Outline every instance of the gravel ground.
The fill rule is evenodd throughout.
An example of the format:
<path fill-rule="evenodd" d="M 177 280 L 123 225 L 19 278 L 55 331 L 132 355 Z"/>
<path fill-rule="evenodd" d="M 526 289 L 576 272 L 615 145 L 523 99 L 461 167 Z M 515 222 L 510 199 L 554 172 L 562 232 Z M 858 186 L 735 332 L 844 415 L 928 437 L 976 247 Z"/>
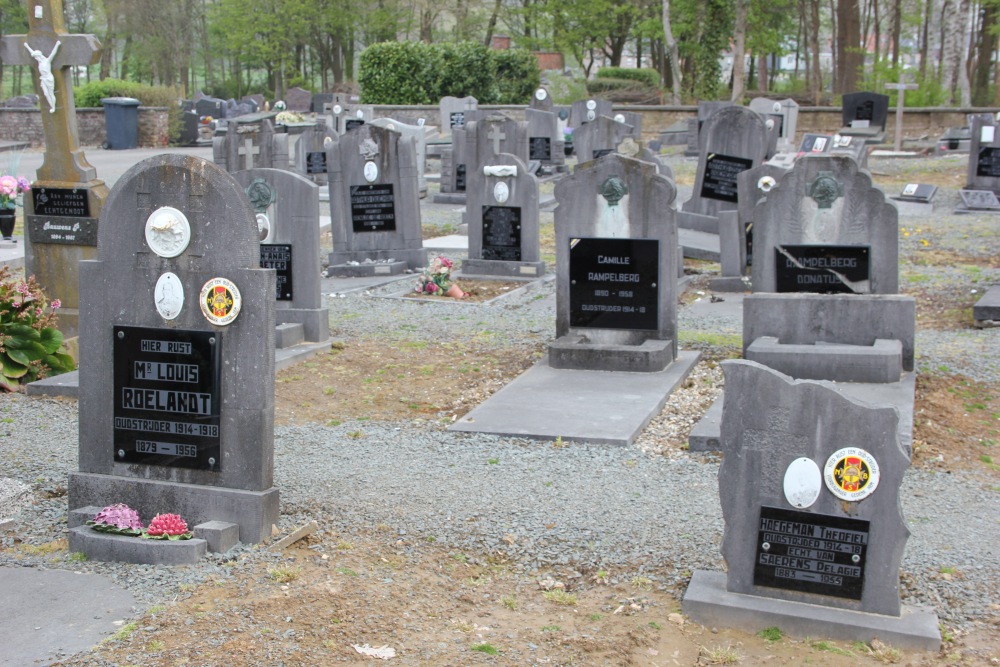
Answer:
<path fill-rule="evenodd" d="M 325 529 L 349 534 L 386 524 L 403 535 L 424 537 L 459 549 L 508 552 L 524 570 L 609 568 L 623 580 L 641 573 L 662 585 L 682 587 L 693 568 L 724 569 L 719 550 L 723 527 L 717 489 L 718 457 L 663 450 L 661 446 L 699 415 L 716 395 L 721 378 L 713 364 L 701 363 L 689 388 L 677 395 L 632 448 L 575 445 L 561 448 L 522 439 L 447 432 L 432 424 L 365 422 L 275 428 L 276 484 L 282 495 L 282 531 L 316 518 Z M 910 469 L 901 492 L 903 510 L 912 531 L 902 564 L 903 603 L 933 605 L 944 622 L 961 629 L 997 615 L 1000 541 L 996 528 L 1000 499 L 996 487 L 970 475 Z M 554 333 L 554 284 L 550 282 L 486 308 L 463 304 L 407 304 L 401 328 L 399 300 L 380 298 L 402 290 L 396 284 L 329 300 L 334 336 L 422 337 L 435 335 L 443 324 L 455 336 L 490 336 L 498 345 L 549 340 Z M 66 536 L 66 477 L 76 466 L 77 418 L 76 403 L 5 395 L 0 396 L 0 475 L 31 486 L 35 503 L 15 516 L 17 537 L 32 546 Z M 236 557 L 275 559 L 269 552 L 241 547 L 234 553 L 210 556 L 194 567 L 171 567 L 67 561 L 54 564 L 51 557 L 23 549 L 0 551 L 0 565 L 55 566 L 104 574 L 132 590 L 150 605 L 181 595 L 182 585 L 227 577 Z M 920 331 L 917 342 L 919 364 L 926 368 L 948 368 L 997 387 L 1000 380 L 1000 330 Z M 965 237 L 970 228 L 995 227 L 997 220 L 945 215 L 932 221 L 935 247 L 999 255 L 1000 235 L 981 236 L 972 248 Z M 976 273 L 939 266 L 924 268 L 907 261 L 900 269 L 904 277 L 924 273 L 923 283 L 969 291 L 1000 280 L 995 262 Z M 734 339 L 740 332 L 738 317 L 692 315 L 692 309 L 681 308 L 680 328 L 695 343 L 708 334 Z M 0 546 L 12 547 L 15 534 L 0 535 Z M 948 567 L 962 573 L 960 577 L 941 576 Z"/>

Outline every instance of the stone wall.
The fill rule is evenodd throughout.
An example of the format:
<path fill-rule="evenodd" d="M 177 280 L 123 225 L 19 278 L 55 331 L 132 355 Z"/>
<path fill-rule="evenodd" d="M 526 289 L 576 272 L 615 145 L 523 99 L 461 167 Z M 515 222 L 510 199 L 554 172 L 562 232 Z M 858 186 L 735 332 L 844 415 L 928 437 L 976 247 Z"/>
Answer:
<path fill-rule="evenodd" d="M 41 115 L 39 109 L 0 108 L 0 141 L 15 141 L 26 142 L 35 147 L 44 146 L 44 133 L 42 128 Z M 168 145 L 168 109 L 160 107 L 139 107 L 138 112 L 138 146 L 143 147 L 163 147 Z M 106 128 L 103 108 L 77 108 L 77 121 L 80 146 L 87 147 L 102 146 L 106 140 Z"/>

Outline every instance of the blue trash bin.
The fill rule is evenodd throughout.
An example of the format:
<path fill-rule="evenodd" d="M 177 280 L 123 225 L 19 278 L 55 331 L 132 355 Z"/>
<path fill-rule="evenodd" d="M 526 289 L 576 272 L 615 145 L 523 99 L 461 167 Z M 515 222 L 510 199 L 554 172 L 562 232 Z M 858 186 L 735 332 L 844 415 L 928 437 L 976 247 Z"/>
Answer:
<path fill-rule="evenodd" d="M 136 148 L 138 143 L 138 108 L 140 104 L 139 100 L 127 97 L 111 97 L 101 99 L 105 111 L 106 137 L 104 148 L 116 150 Z"/>

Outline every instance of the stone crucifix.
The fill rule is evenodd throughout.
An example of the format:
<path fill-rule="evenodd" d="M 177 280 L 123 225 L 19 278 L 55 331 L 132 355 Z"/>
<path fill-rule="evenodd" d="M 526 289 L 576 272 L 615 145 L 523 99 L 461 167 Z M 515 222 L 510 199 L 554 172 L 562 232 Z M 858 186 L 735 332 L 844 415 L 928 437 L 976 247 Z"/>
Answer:
<path fill-rule="evenodd" d="M 493 143 L 493 151 L 495 155 L 500 155 L 500 142 L 506 139 L 506 135 L 496 124 L 492 124 L 487 136 Z"/>
<path fill-rule="evenodd" d="M 74 183 L 83 183 L 96 179 L 96 170 L 87 161 L 80 148 L 70 67 L 96 64 L 100 59 L 101 45 L 94 35 L 70 35 L 65 30 L 62 0 L 28 0 L 29 31 L 27 35 L 10 35 L 0 38 L 0 63 L 7 65 L 32 65 L 37 63 L 35 81 L 37 93 L 49 103 L 49 113 L 41 114 L 45 141 L 44 162 L 37 174 L 38 180 Z"/>
<path fill-rule="evenodd" d="M 885 88 L 891 90 L 896 90 L 898 94 L 896 106 L 896 115 L 894 145 L 894 150 L 899 153 L 902 149 L 902 122 L 904 106 L 905 90 L 914 90 L 918 88 L 918 83 L 905 83 L 905 73 L 901 71 L 898 83 L 886 83 Z"/>

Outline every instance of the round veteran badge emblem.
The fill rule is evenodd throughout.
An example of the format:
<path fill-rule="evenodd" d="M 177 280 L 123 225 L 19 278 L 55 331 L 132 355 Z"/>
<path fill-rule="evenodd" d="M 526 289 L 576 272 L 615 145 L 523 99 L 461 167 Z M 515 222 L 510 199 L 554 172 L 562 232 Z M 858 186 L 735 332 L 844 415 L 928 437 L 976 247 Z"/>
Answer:
<path fill-rule="evenodd" d="M 847 447 L 834 452 L 828 459 L 824 468 L 824 480 L 827 487 L 835 496 L 841 499 L 854 502 L 862 500 L 872 494 L 877 488 L 880 476 L 879 466 L 874 457 L 866 451 L 859 448 Z"/>
<path fill-rule="evenodd" d="M 234 321 L 240 311 L 242 302 L 240 292 L 233 282 L 224 278 L 213 278 L 205 283 L 201 290 L 200 297 L 201 310 L 208 321 L 217 325 L 227 325 Z"/>

